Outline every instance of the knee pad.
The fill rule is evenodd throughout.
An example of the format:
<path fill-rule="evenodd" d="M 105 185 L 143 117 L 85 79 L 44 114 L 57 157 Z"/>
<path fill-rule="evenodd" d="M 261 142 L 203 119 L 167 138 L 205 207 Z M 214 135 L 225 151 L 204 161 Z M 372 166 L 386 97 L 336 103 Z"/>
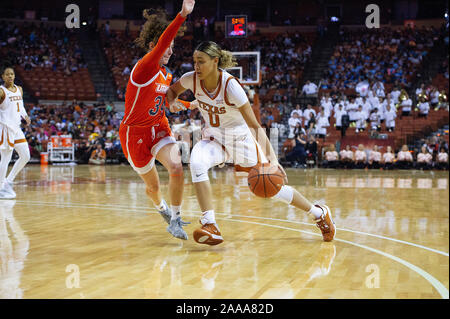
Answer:
<path fill-rule="evenodd" d="M 274 197 L 275 198 L 288 204 L 291 204 L 293 200 L 294 193 L 294 189 L 290 186 L 288 185 L 284 185 L 280 190 Z"/>
<path fill-rule="evenodd" d="M 202 182 L 204 181 L 208 181 L 209 179 L 208 173 L 209 167 L 203 163 L 199 162 L 191 162 L 190 166 L 190 170 L 193 184 L 194 183 Z"/>

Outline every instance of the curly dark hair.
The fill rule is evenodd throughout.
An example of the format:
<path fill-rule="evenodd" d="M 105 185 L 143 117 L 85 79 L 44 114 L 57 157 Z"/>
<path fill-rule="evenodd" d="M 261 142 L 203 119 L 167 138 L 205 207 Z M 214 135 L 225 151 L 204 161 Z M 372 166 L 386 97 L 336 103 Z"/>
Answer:
<path fill-rule="evenodd" d="M 143 16 L 146 21 L 143 26 L 141 31 L 139 37 L 135 39 L 136 45 L 146 51 L 148 51 L 148 46 L 151 41 L 155 46 L 160 37 L 163 33 L 170 23 L 167 18 L 167 13 L 164 9 L 159 8 L 155 9 L 143 9 Z M 185 26 L 181 26 L 179 30 L 177 36 L 183 36 L 186 28 Z"/>

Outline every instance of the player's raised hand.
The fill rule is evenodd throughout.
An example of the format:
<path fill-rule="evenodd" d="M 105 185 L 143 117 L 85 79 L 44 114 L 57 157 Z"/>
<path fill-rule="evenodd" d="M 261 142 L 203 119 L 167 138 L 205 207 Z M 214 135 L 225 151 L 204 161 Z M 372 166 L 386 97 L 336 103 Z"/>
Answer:
<path fill-rule="evenodd" d="M 185 17 L 192 12 L 195 4 L 195 0 L 183 0 L 182 9 L 180 13 L 182 17 Z"/>

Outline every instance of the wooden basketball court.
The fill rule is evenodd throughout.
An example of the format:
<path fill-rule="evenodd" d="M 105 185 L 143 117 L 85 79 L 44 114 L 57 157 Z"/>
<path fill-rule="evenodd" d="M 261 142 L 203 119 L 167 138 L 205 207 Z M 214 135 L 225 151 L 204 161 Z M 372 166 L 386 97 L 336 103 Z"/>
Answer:
<path fill-rule="evenodd" d="M 232 168 L 214 169 L 210 174 L 215 196 L 216 216 L 225 240 L 223 244 L 212 247 L 194 243 L 191 232 L 197 227 L 200 214 L 189 172 L 185 170 L 184 218 L 193 223 L 185 228 L 190 237 L 188 241 L 177 240 L 165 231 L 166 224 L 147 199 L 143 183 L 129 166 L 36 166 L 28 165 L 16 179 L 15 190 L 18 197 L 14 200 L 0 200 L 0 298 L 449 298 L 449 172 L 332 170 L 287 170 L 290 184 L 311 200 L 327 203 L 331 208 L 337 228 L 336 240 L 325 244 L 319 230 L 305 213 L 274 200 L 255 198 L 249 191 L 245 180 L 235 174 Z M 163 193 L 167 194 L 167 171 L 159 170 Z"/>

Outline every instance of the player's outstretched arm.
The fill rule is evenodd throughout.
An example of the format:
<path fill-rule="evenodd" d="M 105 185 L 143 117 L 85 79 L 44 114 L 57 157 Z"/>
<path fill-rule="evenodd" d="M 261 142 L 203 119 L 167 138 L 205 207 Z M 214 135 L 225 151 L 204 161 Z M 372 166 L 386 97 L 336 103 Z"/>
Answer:
<path fill-rule="evenodd" d="M 179 95 L 186 91 L 187 89 L 182 86 L 180 82 L 180 80 L 178 80 L 178 81 L 171 85 L 168 90 L 166 94 L 166 101 L 169 106 L 172 113 L 175 113 L 183 110 L 185 106 L 181 103 L 177 103 L 177 99 Z"/>
<path fill-rule="evenodd" d="M 195 0 L 184 0 L 181 11 L 173 21 L 169 25 L 163 33 L 154 48 L 143 57 L 136 67 L 133 73 L 133 79 L 136 83 L 141 84 L 145 83 L 159 70 L 159 62 L 164 53 L 171 44 L 177 34 L 179 29 L 184 22 L 188 14 L 192 12 L 195 4 Z"/>
<path fill-rule="evenodd" d="M 186 16 L 192 12 L 195 5 L 195 0 L 184 0 L 182 6 L 182 10 L 180 11 L 180 15 L 185 18 Z"/>

